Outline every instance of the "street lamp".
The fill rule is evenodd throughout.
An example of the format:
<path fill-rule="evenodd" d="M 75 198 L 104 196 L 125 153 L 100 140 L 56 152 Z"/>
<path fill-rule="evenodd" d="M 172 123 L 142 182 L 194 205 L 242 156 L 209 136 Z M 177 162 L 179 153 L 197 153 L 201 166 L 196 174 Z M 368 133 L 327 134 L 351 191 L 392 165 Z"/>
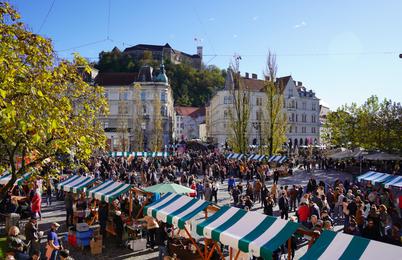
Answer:
<path fill-rule="evenodd" d="M 262 150 L 262 143 L 261 138 L 262 140 L 261 136 L 262 138 L 261 133 L 261 122 L 253 122 L 252 125 L 258 132 L 259 144 L 258 142 L 259 150 L 260 154 Z"/>

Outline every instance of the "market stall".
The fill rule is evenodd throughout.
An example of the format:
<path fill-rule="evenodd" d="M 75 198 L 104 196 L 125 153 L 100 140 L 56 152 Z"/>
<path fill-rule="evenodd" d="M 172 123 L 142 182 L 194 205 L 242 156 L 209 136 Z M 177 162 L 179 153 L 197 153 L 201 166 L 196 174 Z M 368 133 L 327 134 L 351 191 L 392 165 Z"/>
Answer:
<path fill-rule="evenodd" d="M 176 227 L 180 230 L 185 230 L 188 239 L 177 240 L 177 243 L 171 243 L 170 248 L 172 250 L 180 257 L 190 257 L 188 256 L 184 256 L 186 250 L 182 250 L 184 246 L 189 248 L 193 248 L 192 259 L 196 259 L 200 257 L 204 260 L 206 255 L 203 251 L 198 243 L 193 239 L 187 226 L 187 222 L 198 214 L 205 210 L 210 206 L 210 202 L 191 198 L 190 197 L 171 193 L 167 193 L 157 201 L 149 205 L 144 208 L 144 216 L 149 216 L 161 221 L 172 225 Z M 197 251 L 198 255 L 195 255 Z"/>
<path fill-rule="evenodd" d="M 5 185 L 10 181 L 12 177 L 11 173 L 8 173 L 6 170 L 0 177 L 0 185 Z M 31 175 L 31 173 L 26 173 L 19 177 L 14 184 L 16 185 L 20 185 L 24 183 Z"/>
<path fill-rule="evenodd" d="M 192 189 L 175 183 L 161 183 L 155 185 L 144 188 L 143 189 L 144 191 L 149 192 L 163 194 L 169 193 L 182 194 L 191 194 L 196 192 Z"/>
<path fill-rule="evenodd" d="M 230 153 L 226 155 L 226 157 L 227 159 L 240 160 L 244 157 L 244 154 L 234 153 Z"/>
<path fill-rule="evenodd" d="M 265 259 L 270 259 L 273 252 L 286 242 L 299 227 L 299 224 L 287 221 L 255 212 L 247 211 L 233 207 L 223 206 L 219 211 L 203 222 L 197 225 L 197 234 L 229 246 L 231 248 L 237 250 L 236 260 L 240 252 L 248 253 L 257 257 L 261 256 Z"/>
<path fill-rule="evenodd" d="M 396 188 L 402 189 L 402 176 L 391 176 L 393 177 L 383 183 L 385 188 L 395 187 Z"/>
<path fill-rule="evenodd" d="M 131 157 L 129 156 L 138 157 L 154 157 L 152 158 L 159 157 L 168 157 L 170 153 L 166 152 L 111 152 L 108 154 L 112 157 Z"/>
<path fill-rule="evenodd" d="M 249 162 L 251 160 L 257 161 L 261 161 L 265 159 L 267 157 L 264 155 L 257 154 L 253 154 L 248 157 Z"/>
<path fill-rule="evenodd" d="M 63 190 L 67 192 L 71 192 L 76 193 L 83 191 L 85 192 L 87 187 L 93 184 L 97 179 L 95 178 L 82 176 L 78 175 L 75 175 L 63 181 L 58 184 L 57 187 L 59 190 Z"/>
<path fill-rule="evenodd" d="M 399 259 L 402 255 L 402 247 L 397 246 L 363 238 L 361 237 L 330 231 L 324 231 L 315 243 L 301 259 L 305 260 L 314 259 L 363 259 L 367 260 L 390 259 Z"/>
<path fill-rule="evenodd" d="M 394 178 L 393 177 L 393 176 L 389 174 L 377 172 L 371 171 L 368 172 L 356 178 L 360 182 L 365 181 L 369 181 L 374 184 L 386 182 Z"/>
<path fill-rule="evenodd" d="M 111 181 L 113 180 L 109 180 L 97 186 L 92 187 L 92 188 L 87 190 L 86 193 L 87 197 L 101 201 L 110 202 L 117 198 L 121 195 L 129 191 L 131 187 L 131 185 L 126 183 Z"/>
<path fill-rule="evenodd" d="M 275 162 L 279 164 L 281 164 L 285 162 L 288 158 L 287 156 L 276 155 L 272 155 L 274 156 L 270 156 L 268 159 L 268 162 L 271 163 L 271 162 Z"/>

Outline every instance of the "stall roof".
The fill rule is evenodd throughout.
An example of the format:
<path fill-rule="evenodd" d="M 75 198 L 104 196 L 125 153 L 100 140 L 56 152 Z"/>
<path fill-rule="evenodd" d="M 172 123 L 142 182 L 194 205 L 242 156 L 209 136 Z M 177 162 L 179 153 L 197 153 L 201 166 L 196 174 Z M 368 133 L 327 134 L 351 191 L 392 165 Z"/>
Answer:
<path fill-rule="evenodd" d="M 269 157 L 268 162 L 272 162 L 283 163 L 288 159 L 287 156 L 274 155 L 274 156 Z"/>
<path fill-rule="evenodd" d="M 243 158 L 244 154 L 234 153 L 230 153 L 225 157 L 228 159 L 234 159 L 241 160 Z"/>
<path fill-rule="evenodd" d="M 249 156 L 248 159 L 248 160 L 252 160 L 261 161 L 267 156 L 263 155 L 257 154 L 253 154 Z"/>
<path fill-rule="evenodd" d="M 70 192 L 70 191 L 75 193 L 80 191 L 84 191 L 85 193 L 86 187 L 87 187 L 96 181 L 96 179 L 91 177 L 87 177 L 78 175 L 75 175 L 65 180 L 57 185 L 58 189 L 62 189 L 65 191 Z"/>
<path fill-rule="evenodd" d="M 376 183 L 381 183 L 389 181 L 394 178 L 392 177 L 394 176 L 384 173 L 377 172 L 371 171 L 368 172 L 356 178 L 359 182 L 363 180 L 366 181 L 370 181 L 375 184 Z"/>
<path fill-rule="evenodd" d="M 169 153 L 167 152 L 109 152 L 109 155 L 113 157 L 123 157 L 121 156 L 127 157 L 131 156 L 138 157 L 165 157 L 169 156 Z"/>
<path fill-rule="evenodd" d="M 402 176 L 392 176 L 392 178 L 388 180 L 385 183 L 384 181 L 384 186 L 385 188 L 394 187 L 402 188 Z"/>
<path fill-rule="evenodd" d="M 192 189 L 175 183 L 162 183 L 154 185 L 142 189 L 147 192 L 160 193 L 164 194 L 167 193 L 186 194 L 193 193 L 196 191 Z"/>
<path fill-rule="evenodd" d="M 378 160 L 391 161 L 395 161 L 402 160 L 402 157 L 397 155 L 381 152 L 377 152 L 379 153 L 367 154 L 369 155 L 364 155 L 363 158 L 367 160 Z"/>
<path fill-rule="evenodd" d="M 131 187 L 131 185 L 129 184 L 124 183 L 120 182 L 115 182 L 111 180 L 109 180 L 105 182 L 86 191 L 87 196 L 103 201 L 110 202 L 112 201 L 121 195 L 127 192 Z"/>
<path fill-rule="evenodd" d="M 170 193 L 167 193 L 158 200 L 151 204 L 146 206 L 143 211 L 144 215 L 151 216 L 163 222 L 177 226 L 181 229 L 183 229 L 185 225 L 185 222 L 191 219 L 210 205 L 210 202 L 202 200 L 198 200 L 187 196 Z"/>
<path fill-rule="evenodd" d="M 402 252 L 402 247 L 392 245 L 363 238 L 342 233 L 338 233 L 331 231 L 324 231 L 319 238 L 301 259 L 303 260 L 314 259 L 363 259 L 367 260 L 390 259 L 400 259 Z"/>
<path fill-rule="evenodd" d="M 280 247 L 284 243 L 285 243 L 298 228 L 299 224 L 251 211 L 247 211 L 234 207 L 224 206 L 217 212 L 202 223 L 197 224 L 197 234 L 220 242 L 233 248 L 238 249 L 244 252 L 249 252 L 255 256 L 270 259 L 273 251 Z"/>
<path fill-rule="evenodd" d="M 11 179 L 12 175 L 6 171 L 6 172 L 2 173 L 4 174 L 0 176 L 0 184 L 2 185 L 6 185 Z M 31 176 L 31 173 L 25 173 L 25 174 L 16 180 L 15 185 L 20 185 Z"/>

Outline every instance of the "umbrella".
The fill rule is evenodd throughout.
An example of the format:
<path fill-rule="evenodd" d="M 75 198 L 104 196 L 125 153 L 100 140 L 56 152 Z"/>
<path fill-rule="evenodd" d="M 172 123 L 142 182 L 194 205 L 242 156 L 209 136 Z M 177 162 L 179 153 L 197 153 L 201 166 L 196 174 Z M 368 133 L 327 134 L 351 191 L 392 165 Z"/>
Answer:
<path fill-rule="evenodd" d="M 163 184 L 159 184 L 144 188 L 143 190 L 147 192 L 160 193 L 167 193 L 169 192 L 179 194 L 186 194 L 193 193 L 196 191 L 192 189 L 184 186 L 173 183 L 161 183 Z"/>

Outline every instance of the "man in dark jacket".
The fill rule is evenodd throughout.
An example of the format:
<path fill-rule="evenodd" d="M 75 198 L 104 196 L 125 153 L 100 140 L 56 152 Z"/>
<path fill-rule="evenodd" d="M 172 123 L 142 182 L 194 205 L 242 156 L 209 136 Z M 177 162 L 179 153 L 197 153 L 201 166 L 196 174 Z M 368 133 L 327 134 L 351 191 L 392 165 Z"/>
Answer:
<path fill-rule="evenodd" d="M 25 232 L 26 242 L 27 244 L 30 243 L 29 251 L 29 255 L 32 256 L 34 251 L 39 250 L 40 250 L 40 237 L 38 229 L 38 225 L 36 216 L 32 216 L 30 220 L 25 226 Z"/>
<path fill-rule="evenodd" d="M 65 197 L 66 216 L 66 224 L 67 228 L 72 225 L 73 225 L 73 207 L 74 199 L 72 193 L 73 192 L 68 192 Z"/>
<path fill-rule="evenodd" d="M 281 212 L 281 219 L 285 218 L 286 221 L 288 218 L 289 205 L 289 201 L 288 199 L 285 191 L 283 191 L 281 196 L 278 202 L 279 208 Z"/>
<path fill-rule="evenodd" d="M 163 259 L 167 252 L 167 244 L 168 235 L 167 233 L 165 224 L 163 222 L 159 222 L 159 228 L 156 229 L 155 236 L 155 245 L 157 245 L 159 249 L 159 255 L 158 260 L 163 260 Z"/>
<path fill-rule="evenodd" d="M 105 241 L 106 237 L 106 229 L 108 217 L 108 207 L 106 203 L 104 202 L 102 202 L 99 208 L 98 217 L 99 217 L 100 231 L 103 238 L 103 241 Z"/>

